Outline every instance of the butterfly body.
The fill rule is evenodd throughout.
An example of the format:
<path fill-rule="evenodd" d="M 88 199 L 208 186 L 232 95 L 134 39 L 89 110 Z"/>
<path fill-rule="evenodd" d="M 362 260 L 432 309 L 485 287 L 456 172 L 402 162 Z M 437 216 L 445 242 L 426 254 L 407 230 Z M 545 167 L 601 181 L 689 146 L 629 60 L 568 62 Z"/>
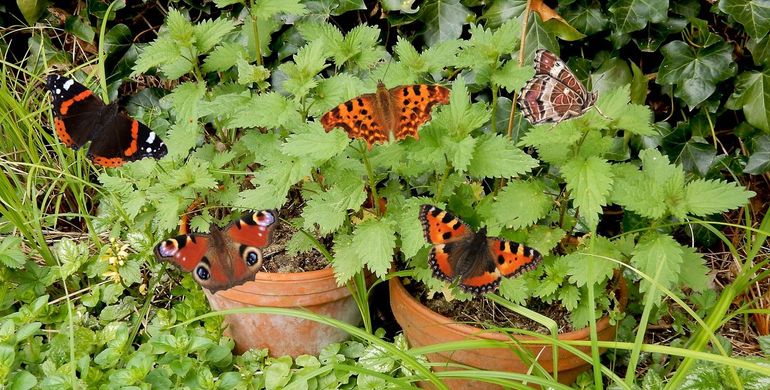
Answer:
<path fill-rule="evenodd" d="M 554 123 L 581 115 L 594 106 L 597 96 L 595 92 L 588 91 L 568 67 L 565 62 L 548 50 L 541 49 L 536 52 L 534 64 L 536 75 L 527 82 L 520 95 L 518 102 L 523 115 L 532 125 L 549 122 Z"/>
<path fill-rule="evenodd" d="M 393 139 L 399 140 L 411 136 L 419 139 L 418 130 L 420 126 L 431 118 L 432 107 L 437 104 L 447 104 L 449 100 L 449 89 L 436 85 L 412 85 L 400 86 L 389 89 L 383 83 L 379 82 L 375 93 L 362 95 L 339 105 L 322 116 L 321 123 L 327 132 L 336 127 L 341 127 L 347 132 L 350 138 L 364 138 L 370 149 L 374 143 L 383 143 Z"/>
<path fill-rule="evenodd" d="M 166 155 L 167 147 L 158 136 L 145 125 L 122 112 L 117 104 L 106 104 L 83 85 L 71 79 L 58 75 L 49 75 L 46 81 L 46 87 L 51 93 L 53 100 L 54 128 L 59 139 L 67 146 L 78 149 L 90 142 L 87 155 L 98 165 L 109 167 L 117 167 L 129 161 L 134 161 L 145 157 L 160 158 Z"/>
<path fill-rule="evenodd" d="M 211 226 L 209 234 L 187 234 L 165 240 L 156 246 L 154 252 L 158 260 L 171 262 L 184 271 L 191 272 L 197 283 L 213 292 L 233 287 L 254 279 L 254 276 L 262 266 L 264 260 L 261 249 L 271 242 L 277 215 L 274 211 L 260 211 L 246 214 L 222 230 L 215 225 Z"/>
<path fill-rule="evenodd" d="M 431 205 L 422 205 L 420 211 L 419 218 L 422 224 L 426 241 L 433 245 L 429 257 L 429 265 L 437 278 L 451 282 L 458 282 L 458 286 L 465 291 L 477 294 L 494 290 L 498 287 L 502 277 L 509 277 L 534 268 L 543 257 L 535 250 L 514 242 L 493 237 L 487 237 L 485 227 L 476 233 L 460 219 L 445 211 Z"/>

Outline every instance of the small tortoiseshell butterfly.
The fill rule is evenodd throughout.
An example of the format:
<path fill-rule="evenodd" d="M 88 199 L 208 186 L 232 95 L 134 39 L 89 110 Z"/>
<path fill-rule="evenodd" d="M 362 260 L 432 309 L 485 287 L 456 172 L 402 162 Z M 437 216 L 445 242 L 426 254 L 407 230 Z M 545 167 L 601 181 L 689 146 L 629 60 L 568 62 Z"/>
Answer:
<path fill-rule="evenodd" d="M 458 286 L 464 291 L 478 294 L 495 290 L 499 285 L 501 277 L 513 276 L 534 268 L 542 259 L 541 253 L 533 249 L 511 241 L 486 236 L 486 228 L 482 228 L 479 232 L 474 232 L 471 227 L 455 216 L 432 205 L 421 205 L 419 216 L 427 242 L 434 245 L 430 252 L 429 263 L 435 277 L 452 282 L 459 279 Z"/>
<path fill-rule="evenodd" d="M 564 61 L 548 50 L 541 49 L 536 52 L 534 63 L 536 73 L 534 77 L 530 79 L 522 90 L 518 102 L 523 116 L 533 125 L 549 122 L 557 123 L 570 118 L 580 116 L 593 107 L 597 97 L 597 93 L 588 91 L 568 67 Z"/>

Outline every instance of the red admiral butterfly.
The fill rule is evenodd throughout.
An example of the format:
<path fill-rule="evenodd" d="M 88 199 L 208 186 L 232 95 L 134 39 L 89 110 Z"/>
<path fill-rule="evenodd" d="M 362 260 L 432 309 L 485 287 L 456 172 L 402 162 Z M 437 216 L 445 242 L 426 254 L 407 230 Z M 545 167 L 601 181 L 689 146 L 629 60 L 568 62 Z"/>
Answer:
<path fill-rule="evenodd" d="M 214 293 L 252 280 L 263 264 L 263 256 L 260 248 L 266 247 L 271 242 L 277 215 L 275 211 L 260 211 L 246 213 L 238 220 L 228 225 L 223 231 L 213 224 L 208 235 L 194 234 L 181 235 L 161 242 L 153 249 L 157 260 L 171 262 L 184 271 L 191 272 L 196 282 Z"/>
<path fill-rule="evenodd" d="M 533 269 L 542 259 L 541 254 L 533 249 L 511 241 L 486 236 L 486 227 L 477 232 L 457 217 L 432 205 L 421 205 L 419 217 L 422 224 L 425 238 L 429 243 L 434 244 L 429 256 L 429 263 L 435 277 L 452 282 L 459 278 L 459 287 L 464 291 L 477 294 L 496 290 L 502 277 L 514 276 L 522 272 Z"/>
<path fill-rule="evenodd" d="M 571 70 L 567 66 L 565 62 L 548 50 L 541 49 L 536 52 L 534 63 L 536 73 L 534 77 L 530 79 L 522 90 L 518 102 L 523 115 L 532 125 L 548 122 L 558 123 L 563 120 L 582 115 L 593 106 L 597 98 L 597 94 L 586 89 Z"/>
<path fill-rule="evenodd" d="M 160 158 L 166 155 L 167 147 L 154 132 L 142 123 L 120 111 L 117 104 L 106 104 L 83 85 L 74 80 L 58 75 L 49 75 L 46 81 L 46 88 L 52 93 L 54 113 L 54 125 L 56 133 L 65 145 L 78 149 L 90 141 L 88 155 L 95 164 L 107 167 L 117 167 L 127 162 L 147 157 Z"/>

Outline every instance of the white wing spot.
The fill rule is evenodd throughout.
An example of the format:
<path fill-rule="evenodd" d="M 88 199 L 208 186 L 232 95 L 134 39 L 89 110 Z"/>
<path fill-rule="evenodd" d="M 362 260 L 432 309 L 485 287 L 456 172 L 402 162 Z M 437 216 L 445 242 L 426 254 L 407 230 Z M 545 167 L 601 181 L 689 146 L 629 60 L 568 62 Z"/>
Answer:
<path fill-rule="evenodd" d="M 156 136 L 154 132 L 150 132 L 149 136 L 147 138 L 146 142 L 151 144 L 154 140 L 155 140 Z"/>
<path fill-rule="evenodd" d="M 61 94 L 61 89 L 59 88 L 57 88 L 55 92 L 57 94 Z"/>
<path fill-rule="evenodd" d="M 152 148 L 151 147 L 147 147 L 146 150 L 147 153 L 151 153 L 152 152 Z"/>
<path fill-rule="evenodd" d="M 69 90 L 70 87 L 74 84 L 74 80 L 70 79 L 71 80 L 67 80 L 63 85 L 64 90 Z"/>

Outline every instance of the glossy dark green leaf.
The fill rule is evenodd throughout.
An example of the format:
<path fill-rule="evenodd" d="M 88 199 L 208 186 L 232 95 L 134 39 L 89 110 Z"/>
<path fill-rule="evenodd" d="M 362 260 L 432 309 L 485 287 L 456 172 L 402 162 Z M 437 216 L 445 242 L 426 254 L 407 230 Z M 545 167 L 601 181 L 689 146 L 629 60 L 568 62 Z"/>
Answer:
<path fill-rule="evenodd" d="M 763 136 L 755 138 L 751 141 L 752 147 L 752 152 L 744 169 L 744 173 L 755 174 L 761 174 L 770 171 L 770 136 L 764 134 Z"/>
<path fill-rule="evenodd" d="M 669 11 L 672 13 L 683 16 L 689 18 L 693 18 L 698 16 L 700 12 L 701 6 L 701 2 L 698 0 L 678 0 L 671 3 Z"/>
<path fill-rule="evenodd" d="M 742 108 L 747 122 L 753 126 L 770 133 L 770 69 L 766 69 L 762 72 L 742 72 L 736 79 L 735 90 L 726 103 L 727 108 L 735 109 Z"/>
<path fill-rule="evenodd" d="M 108 1 L 104 2 L 100 1 L 87 1 L 88 9 L 88 13 L 100 19 L 104 19 L 106 13 L 112 1 Z M 110 20 L 114 20 L 116 16 L 117 11 L 126 8 L 126 0 L 118 0 L 112 7 L 110 14 L 107 19 Z"/>
<path fill-rule="evenodd" d="M 547 49 L 555 53 L 559 53 L 559 46 L 555 36 L 545 28 L 539 14 L 535 13 L 532 13 L 529 18 L 526 37 L 525 48 L 525 62 L 530 63 L 533 61 L 536 50 L 543 48 Z"/>
<path fill-rule="evenodd" d="M 104 45 L 104 50 L 106 55 L 109 56 L 117 51 L 121 51 L 127 49 L 131 45 L 133 37 L 129 28 L 124 24 L 118 24 L 113 27 L 105 34 Z"/>
<path fill-rule="evenodd" d="M 770 34 L 760 40 L 754 39 L 749 39 L 746 45 L 751 53 L 753 61 L 755 65 L 770 65 Z"/>
<path fill-rule="evenodd" d="M 648 91 L 648 80 L 646 76 L 640 68 L 633 62 L 629 62 L 632 73 L 632 78 L 630 92 L 631 90 L 631 103 L 637 104 L 641 105 L 645 103 Z"/>
<path fill-rule="evenodd" d="M 586 35 L 576 29 L 568 23 L 562 20 L 554 18 L 544 22 L 545 29 L 561 39 L 567 41 L 575 41 L 584 38 Z"/>
<path fill-rule="evenodd" d="M 480 18 L 486 20 L 486 26 L 492 28 L 498 27 L 507 21 L 522 15 L 526 7 L 526 0 L 495 0 L 486 10 Z"/>
<path fill-rule="evenodd" d="M 603 63 L 602 66 L 591 75 L 591 87 L 593 90 L 604 91 L 612 90 L 632 82 L 632 76 L 627 62 L 619 58 L 612 58 Z"/>
<path fill-rule="evenodd" d="M 399 12 L 407 14 L 413 14 L 419 11 L 420 7 L 414 5 L 415 0 L 404 0 L 406 1 L 398 0 L 382 0 L 381 4 L 384 10 L 390 12 Z"/>
<path fill-rule="evenodd" d="M 666 19 L 669 2 L 668 0 L 618 0 L 609 7 L 609 11 L 613 15 L 612 20 L 620 32 L 631 32 L 640 30 L 646 26 L 648 22 L 659 23 Z"/>
<path fill-rule="evenodd" d="M 701 48 L 692 47 L 682 41 L 675 41 L 666 45 L 661 49 L 664 57 L 659 69 L 657 82 L 662 85 L 675 85 L 675 96 L 682 98 L 690 107 L 694 107 L 706 100 L 715 91 L 717 82 L 727 79 L 735 73 L 736 66 L 732 58 L 732 46 L 724 42 Z"/>
<path fill-rule="evenodd" d="M 78 15 L 71 15 L 66 18 L 65 24 L 65 30 L 66 32 L 74 35 L 85 42 L 92 43 L 94 42 L 95 32 L 94 28 L 90 25 L 88 21 L 82 18 Z"/>
<path fill-rule="evenodd" d="M 572 7 L 565 11 L 562 15 L 571 25 L 586 35 L 591 35 L 599 32 L 605 30 L 609 22 L 609 18 L 603 13 L 601 7 L 581 4 L 576 7 Z"/>
<path fill-rule="evenodd" d="M 48 0 L 16 0 L 16 3 L 19 9 L 28 25 L 32 26 L 39 20 L 46 8 L 48 4 Z"/>
<path fill-rule="evenodd" d="M 424 35 L 426 44 L 429 46 L 448 40 L 459 38 L 462 32 L 464 25 L 468 24 L 468 19 L 472 14 L 466 7 L 461 4 L 459 0 L 427 0 L 421 7 L 419 14 L 419 18 L 425 23 L 426 29 Z"/>
<path fill-rule="evenodd" d="M 366 5 L 363 0 L 340 0 L 337 7 L 332 10 L 332 15 L 337 16 L 341 15 L 349 11 L 360 10 L 366 10 Z"/>
<path fill-rule="evenodd" d="M 697 172 L 701 176 L 705 176 L 715 161 L 716 155 L 716 150 L 713 145 L 706 142 L 702 138 L 698 137 L 687 142 L 682 149 L 678 157 L 676 162 L 682 164 L 685 171 L 692 172 Z"/>
<path fill-rule="evenodd" d="M 753 38 L 762 38 L 770 32 L 770 2 L 766 0 L 719 0 L 719 10 L 728 14 L 735 18 L 745 28 L 747 33 Z"/>
<path fill-rule="evenodd" d="M 679 33 L 686 27 L 688 23 L 687 19 L 671 17 L 662 23 L 651 24 L 649 28 L 634 34 L 634 41 L 641 51 L 648 52 L 654 52 L 658 50 L 660 46 L 668 39 L 671 34 Z"/>

